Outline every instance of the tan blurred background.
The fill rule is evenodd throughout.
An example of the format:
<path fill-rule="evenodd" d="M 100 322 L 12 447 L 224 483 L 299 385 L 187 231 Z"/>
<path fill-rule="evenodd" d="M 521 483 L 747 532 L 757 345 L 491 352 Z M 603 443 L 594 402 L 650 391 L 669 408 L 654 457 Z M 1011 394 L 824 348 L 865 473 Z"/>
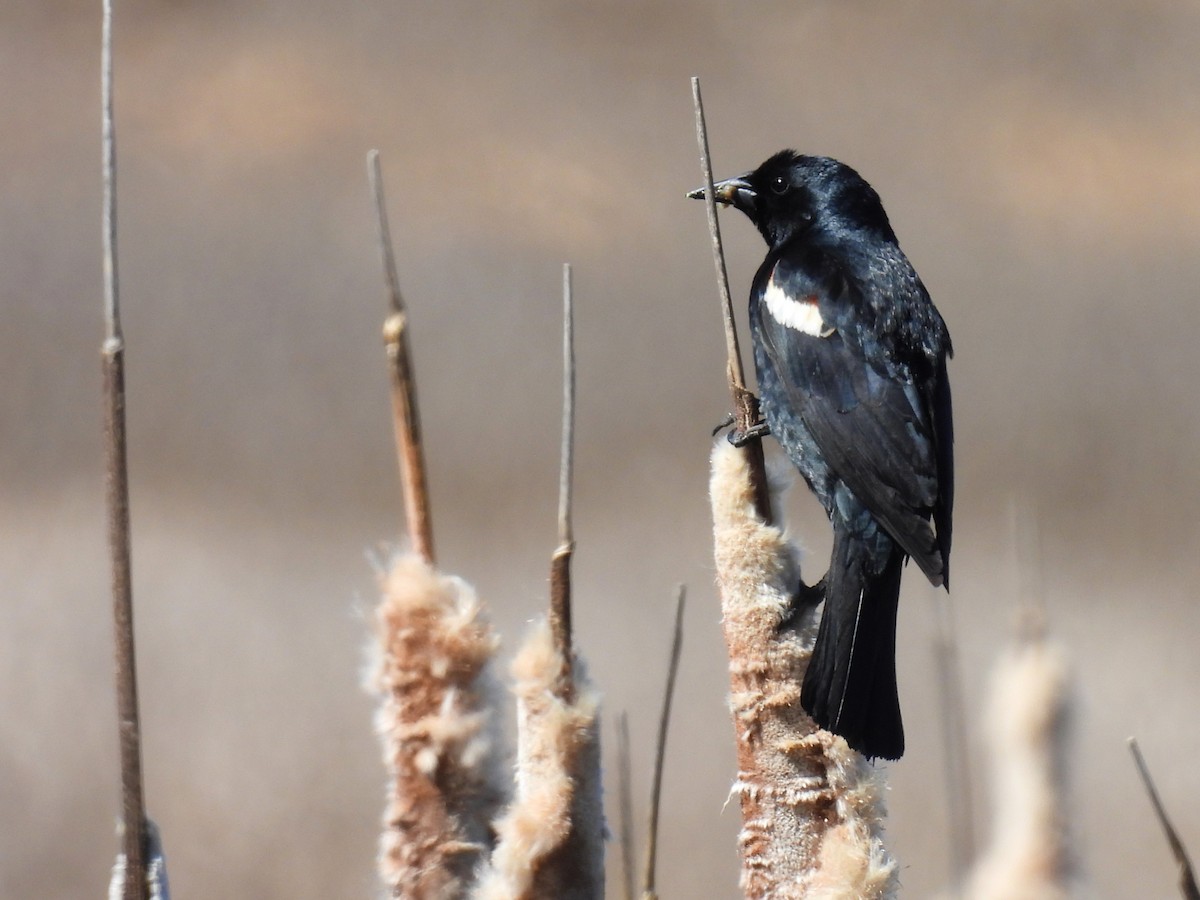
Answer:
<path fill-rule="evenodd" d="M 721 335 L 703 209 L 682 196 L 699 182 L 687 76 L 702 75 L 717 175 L 739 173 L 785 145 L 844 158 L 871 179 L 953 332 L 959 476 L 954 594 L 972 727 L 1023 587 L 1042 595 L 1079 675 L 1072 810 L 1089 895 L 1172 897 L 1172 866 L 1123 744 L 1137 733 L 1184 836 L 1200 854 L 1198 522 L 1200 205 L 1200 6 L 1175 2 L 671 3 L 167 2 L 118 3 L 117 76 L 121 284 L 128 350 L 135 584 L 149 811 L 162 828 L 177 897 L 370 897 L 383 776 L 360 672 L 374 582 L 368 556 L 401 536 L 379 328 L 384 305 L 363 157 L 381 149 L 404 288 L 411 308 L 441 563 L 478 586 L 511 648 L 544 601 L 556 510 L 560 263 L 575 263 L 579 388 L 577 637 L 605 694 L 606 715 L 630 711 L 640 823 L 676 582 L 691 586 L 681 684 L 666 773 L 660 886 L 665 897 L 735 897 L 737 805 L 725 807 L 733 766 L 705 497 L 710 429 L 726 411 Z M 113 854 L 117 788 L 100 457 L 99 4 L 62 0 L 0 9 L 0 503 L 0 897 L 75 898 L 102 893 Z M 943 751 L 939 739 L 932 590 L 910 573 L 902 606 L 900 675 L 910 751 L 889 769 L 892 839 L 907 896 L 928 896 L 949 880 Z M 738 306 L 764 249 L 746 221 L 723 219 Z M 821 573 L 829 541 L 819 508 L 795 490 L 791 518 Z M 983 740 L 975 734 L 977 829 L 986 833 Z M 1036 523 L 1040 551 L 1015 536 L 1014 521 Z"/>

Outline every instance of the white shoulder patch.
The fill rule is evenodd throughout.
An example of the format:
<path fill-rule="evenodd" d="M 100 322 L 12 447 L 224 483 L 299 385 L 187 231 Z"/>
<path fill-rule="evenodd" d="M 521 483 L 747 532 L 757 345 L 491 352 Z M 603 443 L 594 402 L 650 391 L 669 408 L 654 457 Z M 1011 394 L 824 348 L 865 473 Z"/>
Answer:
<path fill-rule="evenodd" d="M 834 329 L 827 328 L 821 316 L 815 297 L 811 298 L 797 299 L 791 296 L 776 283 L 773 274 L 766 284 L 763 297 L 768 311 L 774 319 L 784 326 L 812 336 L 827 337 L 832 334 Z"/>

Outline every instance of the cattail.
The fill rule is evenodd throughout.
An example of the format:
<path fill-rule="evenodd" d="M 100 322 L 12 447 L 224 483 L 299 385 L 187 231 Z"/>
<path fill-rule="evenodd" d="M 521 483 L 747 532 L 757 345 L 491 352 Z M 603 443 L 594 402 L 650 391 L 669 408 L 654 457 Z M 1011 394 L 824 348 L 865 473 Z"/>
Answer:
<path fill-rule="evenodd" d="M 735 789 L 741 803 L 744 824 L 739 838 L 742 860 L 741 885 L 747 898 L 884 898 L 896 891 L 896 864 L 881 840 L 885 813 L 878 773 L 840 737 L 819 729 L 799 704 L 800 687 L 816 635 L 816 618 L 801 610 L 791 627 L 779 627 L 792 610 L 793 595 L 800 581 L 798 553 L 779 528 L 765 524 L 756 512 L 754 488 L 743 453 L 720 440 L 712 455 L 711 493 L 717 574 L 730 673 L 732 711 L 737 744 L 738 774 Z"/>
<path fill-rule="evenodd" d="M 533 900 L 539 898 L 594 900 L 604 895 L 603 843 L 604 829 L 600 776 L 600 748 L 597 712 L 599 699 L 586 680 L 580 660 L 574 660 L 572 691 L 560 691 L 564 661 L 545 622 L 537 623 L 511 666 L 518 709 L 518 747 L 515 797 L 511 805 L 495 825 L 499 841 L 474 895 L 479 900 Z"/>
<path fill-rule="evenodd" d="M 1069 897 L 1072 874 L 1065 803 L 1065 750 L 1069 720 L 1069 671 L 1063 651 L 1038 634 L 1021 638 L 1000 660 L 994 673 L 988 725 L 993 761 L 994 824 L 990 845 L 970 879 L 966 896 L 973 900 L 1056 900 Z"/>
<path fill-rule="evenodd" d="M 379 655 L 369 685 L 381 698 L 376 720 L 391 781 L 379 857 L 379 871 L 392 896 L 418 900 L 466 897 L 473 872 L 490 850 L 490 823 L 502 800 L 490 706 L 496 690 L 490 664 L 498 643 L 472 589 L 460 579 L 442 576 L 417 555 L 399 556 L 381 577 L 383 597 L 374 615 Z"/>

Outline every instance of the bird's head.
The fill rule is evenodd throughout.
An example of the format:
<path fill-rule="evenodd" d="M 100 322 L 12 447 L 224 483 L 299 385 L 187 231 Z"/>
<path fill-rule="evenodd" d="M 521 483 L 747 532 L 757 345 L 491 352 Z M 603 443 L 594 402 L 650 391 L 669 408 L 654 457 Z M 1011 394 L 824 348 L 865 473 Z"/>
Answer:
<path fill-rule="evenodd" d="M 714 192 L 717 202 L 733 206 L 747 215 L 773 249 L 801 233 L 871 233 L 894 243 L 895 238 L 877 193 L 854 169 L 831 158 L 800 155 L 791 149 L 774 155 L 753 171 L 715 184 Z M 691 198 L 704 199 L 705 189 L 701 188 L 688 194 Z"/>

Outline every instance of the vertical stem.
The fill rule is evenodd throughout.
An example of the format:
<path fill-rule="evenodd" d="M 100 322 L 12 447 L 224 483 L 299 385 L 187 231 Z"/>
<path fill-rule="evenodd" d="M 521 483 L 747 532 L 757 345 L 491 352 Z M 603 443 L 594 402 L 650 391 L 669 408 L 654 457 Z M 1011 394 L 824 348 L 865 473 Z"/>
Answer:
<path fill-rule="evenodd" d="M 572 272 L 571 267 L 569 263 L 563 265 L 563 400 L 559 508 L 559 544 L 564 546 L 573 544 L 572 513 L 573 453 L 575 417 L 575 386 L 576 380 L 574 346 Z"/>
<path fill-rule="evenodd" d="M 105 405 L 106 487 L 108 538 L 111 564 L 115 667 L 121 775 L 124 869 L 123 900 L 144 900 L 146 895 L 145 824 L 131 579 L 131 559 L 125 407 L 124 348 L 120 322 L 116 246 L 116 181 L 114 117 L 113 113 L 112 0 L 104 0 L 102 22 L 102 224 L 105 338 L 102 349 Z"/>
<path fill-rule="evenodd" d="M 975 854 L 974 815 L 971 788 L 970 761 L 967 741 L 961 670 L 958 653 L 958 643 L 952 605 L 941 591 L 934 600 L 938 631 L 935 646 L 935 657 L 938 673 L 939 697 L 942 714 L 942 734 L 947 771 L 945 779 L 949 795 L 950 845 L 951 866 L 955 892 L 961 891 L 971 861 Z"/>
<path fill-rule="evenodd" d="M 634 870 L 635 866 L 632 812 L 632 783 L 630 740 L 627 714 L 623 709 L 616 718 L 617 742 L 617 795 L 618 805 L 619 839 L 622 852 L 622 895 L 625 900 L 634 900 Z"/>
<path fill-rule="evenodd" d="M 1166 837 L 1179 871 L 1179 883 L 1181 895 L 1187 900 L 1200 900 L 1200 892 L 1187 851 L 1169 818 L 1136 739 L 1130 736 L 1128 743 L 1131 753 L 1147 794 Z"/>
<path fill-rule="evenodd" d="M 728 378 L 732 388 L 745 389 L 744 374 L 732 303 L 715 199 L 713 172 L 700 87 L 699 78 L 694 76 L 691 81 L 696 122 L 697 138 L 704 177 L 706 208 L 714 256 L 727 350 Z"/>
<path fill-rule="evenodd" d="M 734 406 L 735 428 L 745 433 L 760 420 L 758 399 L 746 388 L 732 304 L 716 206 L 712 168 L 700 87 L 699 77 L 691 78 L 697 136 L 705 187 L 705 201 L 725 331 L 727 352 L 727 373 Z M 754 504 L 759 516 L 769 523 L 771 518 L 769 490 L 765 472 L 765 463 L 761 441 L 756 439 L 746 443 L 742 449 L 748 461 L 754 492 Z"/>
<path fill-rule="evenodd" d="M 112 59 L 113 27 L 113 15 L 112 0 L 103 0 L 101 78 L 102 126 L 102 233 L 104 312 L 107 340 L 120 342 L 122 338 L 119 311 L 119 299 L 116 260 L 116 208 L 115 203 L 116 173 L 115 156 L 116 150 L 113 105 L 113 63 Z"/>
<path fill-rule="evenodd" d="M 108 540 L 111 564 L 115 662 L 122 796 L 123 851 L 125 856 L 124 900 L 143 900 L 146 886 L 144 848 L 145 825 L 131 582 L 131 565 L 124 401 L 124 351 L 119 340 L 106 340 L 103 351 L 104 387 L 106 398 L 105 433 L 107 452 L 107 474 Z"/>
<path fill-rule="evenodd" d="M 656 898 L 656 884 L 657 837 L 666 744 L 673 696 L 681 653 L 686 590 L 684 585 L 679 585 L 677 593 L 674 628 L 667 680 L 659 722 L 652 786 L 643 883 L 643 898 Z"/>
<path fill-rule="evenodd" d="M 549 622 L 553 642 L 563 661 L 562 697 L 569 701 L 573 693 L 573 652 L 571 596 L 571 560 L 574 549 L 572 521 L 572 490 L 574 434 L 575 363 L 573 333 L 573 306 L 571 266 L 564 263 L 563 272 L 563 398 L 561 460 L 559 485 L 558 544 L 551 561 Z"/>
<path fill-rule="evenodd" d="M 384 324 L 383 332 L 391 382 L 391 403 L 407 528 L 416 553 L 428 563 L 434 563 L 434 548 L 429 495 L 415 382 L 407 333 L 407 318 L 400 290 L 386 209 L 378 150 L 371 150 L 368 155 L 368 172 L 374 195 L 379 231 L 381 258 L 388 298 L 389 314 Z"/>

